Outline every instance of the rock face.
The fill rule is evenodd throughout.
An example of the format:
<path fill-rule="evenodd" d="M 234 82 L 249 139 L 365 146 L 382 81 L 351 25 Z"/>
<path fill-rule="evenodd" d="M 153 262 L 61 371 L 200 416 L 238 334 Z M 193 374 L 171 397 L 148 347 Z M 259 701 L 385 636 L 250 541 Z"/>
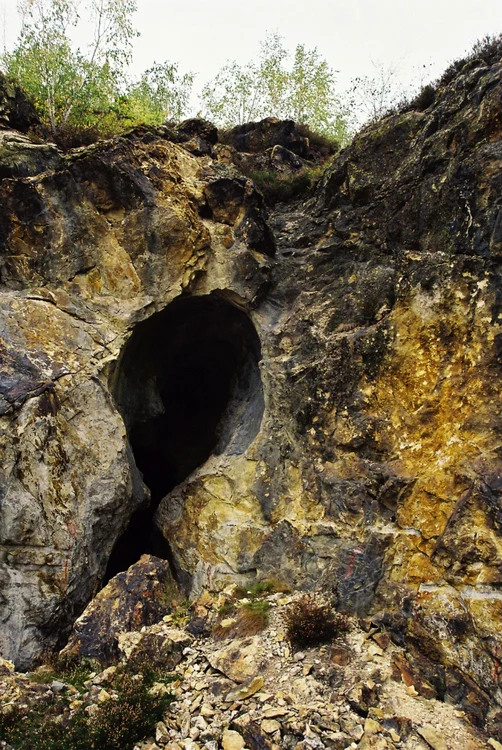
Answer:
<path fill-rule="evenodd" d="M 96 592 L 105 573 L 111 552 L 134 512 L 148 504 L 150 494 L 136 466 L 123 421 L 112 398 L 112 382 L 120 378 L 115 364 L 134 329 L 180 296 L 208 300 L 209 306 L 237 312 L 256 305 L 270 285 L 272 238 L 260 197 L 250 181 L 207 157 L 196 158 L 181 147 L 147 131 L 72 153 L 55 164 L 50 156 L 45 171 L 22 178 L 5 178 L 0 185 L 2 208 L 0 235 L 0 337 L 2 352 L 0 379 L 1 447 L 0 598 L 1 649 L 23 666 L 38 653 L 44 641 L 54 642 Z M 253 388 L 238 339 L 233 347 L 225 340 L 218 346 L 229 361 L 225 393 L 211 380 L 222 411 L 241 388 Z M 163 409 L 154 381 L 145 381 L 143 401 Z M 205 439 L 210 453 L 217 441 L 214 424 Z M 151 338 L 152 353 L 170 344 L 161 338 Z M 209 380 L 208 369 L 199 363 L 200 382 Z M 203 330 L 205 310 L 198 317 Z M 184 380 L 179 373 L 173 388 Z"/>
<path fill-rule="evenodd" d="M 265 576 L 282 579 L 293 587 L 331 591 L 342 610 L 379 619 L 408 650 L 408 655 L 440 698 L 469 707 L 474 721 L 499 726 L 501 622 L 501 314 L 502 65 L 471 63 L 441 90 L 429 109 L 393 115 L 366 129 L 331 164 L 314 195 L 306 203 L 279 207 L 268 219 L 260 194 L 233 166 L 211 157 L 221 153 L 209 126 L 189 124 L 176 136 L 167 128 L 141 131 L 62 156 L 51 151 L 45 166 L 3 180 L 0 186 L 1 498 L 1 645 L 4 656 L 25 664 L 61 634 L 98 589 L 118 540 L 135 512 L 147 512 L 139 522 L 148 552 L 160 544 L 187 595 Z"/>

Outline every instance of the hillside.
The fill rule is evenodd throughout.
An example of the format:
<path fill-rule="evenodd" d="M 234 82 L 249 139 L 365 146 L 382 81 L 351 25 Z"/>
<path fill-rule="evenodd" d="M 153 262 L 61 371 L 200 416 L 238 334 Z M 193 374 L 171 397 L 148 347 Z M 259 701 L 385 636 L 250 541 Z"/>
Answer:
<path fill-rule="evenodd" d="M 268 207 L 249 174 L 273 172 L 288 180 L 319 163 L 323 155 L 295 123 L 268 120 L 222 135 L 207 122 L 190 120 L 177 127 L 145 128 L 65 154 L 32 135 L 36 117 L 18 90 L 2 81 L 0 109 L 0 653 L 21 669 L 33 667 L 43 650 L 63 647 L 74 623 L 105 582 L 147 553 L 168 561 L 175 588 L 192 601 L 272 577 L 294 591 L 320 591 L 352 618 L 354 645 L 367 624 L 383 633 L 429 687 L 427 699 L 456 705 L 473 725 L 502 743 L 502 693 L 500 687 L 502 509 L 500 372 L 501 310 L 502 65 L 496 58 L 472 60 L 446 78 L 431 101 L 389 116 L 363 130 L 346 149 L 335 156 L 314 190 Z M 437 746 L 415 734 L 405 747 L 455 747 L 452 740 Z M 389 747 L 367 743 L 350 735 L 358 747 Z"/>

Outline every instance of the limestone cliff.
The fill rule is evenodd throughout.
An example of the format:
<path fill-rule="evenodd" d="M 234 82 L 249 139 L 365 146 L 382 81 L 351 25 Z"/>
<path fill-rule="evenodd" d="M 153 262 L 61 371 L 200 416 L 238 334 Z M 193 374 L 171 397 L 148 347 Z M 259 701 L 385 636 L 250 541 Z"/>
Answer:
<path fill-rule="evenodd" d="M 473 61 L 440 90 L 430 108 L 392 115 L 363 131 L 331 164 L 317 190 L 306 202 L 279 206 L 269 215 L 251 180 L 238 173 L 230 146 L 219 144 L 208 124 L 192 122 L 176 131 L 148 129 L 64 155 L 15 131 L 1 130 L 0 300 L 1 580 L 0 618 L 2 655 L 27 665 L 45 644 L 55 644 L 109 574 L 129 563 L 129 551 L 153 551 L 169 559 L 180 584 L 189 595 L 270 574 L 298 588 L 322 588 L 335 594 L 340 609 L 379 620 L 409 652 L 441 699 L 463 704 L 475 722 L 499 727 L 502 517 L 500 370 L 501 310 L 502 64 Z M 277 145 L 296 151 L 288 137 Z"/>

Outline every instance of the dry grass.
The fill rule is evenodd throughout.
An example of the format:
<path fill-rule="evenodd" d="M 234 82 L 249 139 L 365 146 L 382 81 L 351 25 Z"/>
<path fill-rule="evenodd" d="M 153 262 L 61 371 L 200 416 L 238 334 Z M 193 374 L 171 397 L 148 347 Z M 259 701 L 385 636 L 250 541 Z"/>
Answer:
<path fill-rule="evenodd" d="M 214 638 L 221 639 L 250 636 L 255 635 L 261 632 L 267 627 L 269 620 L 269 614 L 270 606 L 268 602 L 261 600 L 257 600 L 234 605 L 232 617 L 226 616 L 220 619 L 213 629 L 212 634 Z"/>

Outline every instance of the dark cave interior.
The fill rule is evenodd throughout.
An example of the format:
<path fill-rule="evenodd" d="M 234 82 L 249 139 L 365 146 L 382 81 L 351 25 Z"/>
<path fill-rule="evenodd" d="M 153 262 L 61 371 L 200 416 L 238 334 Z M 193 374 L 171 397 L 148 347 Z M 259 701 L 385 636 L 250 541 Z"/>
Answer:
<path fill-rule="evenodd" d="M 124 420 L 136 464 L 151 494 L 150 505 L 136 511 L 113 549 L 105 576 L 105 582 L 137 561 L 142 554 L 149 553 L 170 560 L 170 546 L 155 525 L 154 516 L 161 500 L 213 454 L 243 452 L 259 430 L 264 408 L 263 393 L 259 368 L 260 342 L 254 326 L 246 313 L 223 297 L 212 294 L 207 296 L 179 298 L 164 309 L 137 325 L 127 343 L 114 375 L 114 398 Z"/>

